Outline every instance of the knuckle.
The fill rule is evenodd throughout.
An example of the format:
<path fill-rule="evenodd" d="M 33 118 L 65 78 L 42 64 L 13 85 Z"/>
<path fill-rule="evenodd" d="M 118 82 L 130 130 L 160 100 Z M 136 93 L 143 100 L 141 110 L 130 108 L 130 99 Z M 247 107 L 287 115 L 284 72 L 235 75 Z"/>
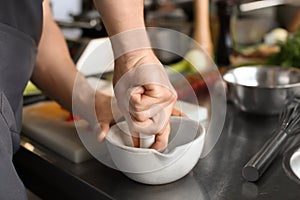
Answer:
<path fill-rule="evenodd" d="M 141 113 L 139 113 L 135 115 L 135 119 L 140 122 L 146 121 L 148 119 L 146 115 Z"/>
<path fill-rule="evenodd" d="M 130 102 L 134 105 L 138 105 L 140 103 L 140 99 L 139 96 L 135 95 L 131 95 L 130 100 Z"/>
<path fill-rule="evenodd" d="M 162 151 L 166 149 L 168 145 L 168 142 L 166 141 L 161 141 L 160 146 L 160 150 L 162 150 Z"/>
<path fill-rule="evenodd" d="M 170 98 L 172 102 L 176 102 L 178 98 L 177 95 L 172 94 Z"/>
<path fill-rule="evenodd" d="M 132 110 L 132 112 L 138 112 L 144 110 L 144 105 L 143 105 L 139 102 L 130 101 L 130 110 Z"/>

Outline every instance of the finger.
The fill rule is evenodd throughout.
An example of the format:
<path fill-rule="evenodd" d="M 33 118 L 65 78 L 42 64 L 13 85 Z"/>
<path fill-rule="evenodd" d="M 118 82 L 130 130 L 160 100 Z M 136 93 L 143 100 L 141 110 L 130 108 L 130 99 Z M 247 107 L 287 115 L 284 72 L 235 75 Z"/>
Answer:
<path fill-rule="evenodd" d="M 145 89 L 145 94 L 149 96 L 155 97 L 156 98 L 160 98 L 164 96 L 165 96 L 165 92 L 168 91 L 168 93 L 172 94 L 176 96 L 177 96 L 176 93 L 172 87 L 169 87 L 165 85 L 152 83 L 153 84 L 144 84 L 143 86 Z"/>
<path fill-rule="evenodd" d="M 144 111 L 150 109 L 152 105 L 159 104 L 165 104 L 163 105 L 169 104 L 177 99 L 177 96 L 174 94 L 168 89 L 162 86 L 151 86 L 151 91 L 145 90 L 144 88 L 143 92 L 144 91 L 142 94 L 142 89 L 138 88 L 132 90 L 130 94 L 131 96 L 130 100 L 130 104 L 131 110 L 136 111 Z"/>
<path fill-rule="evenodd" d="M 101 130 L 102 131 L 98 134 L 97 139 L 98 142 L 102 142 L 103 140 L 106 136 L 108 132 L 110 127 L 109 123 L 102 123 L 101 125 L 100 123 Z"/>
<path fill-rule="evenodd" d="M 133 146 L 134 147 L 139 148 L 140 146 L 140 139 L 137 137 L 132 136 Z"/>
<path fill-rule="evenodd" d="M 130 130 L 130 132 L 133 144 L 133 147 L 139 148 L 140 147 L 140 143 L 139 136 L 138 132 L 132 131 L 134 130 Z"/>
<path fill-rule="evenodd" d="M 146 90 L 144 94 L 142 95 L 141 102 L 136 102 L 141 104 L 143 105 L 146 105 L 151 104 L 149 105 L 157 104 L 168 103 L 172 102 L 176 100 L 176 96 L 172 93 L 170 91 L 161 89 L 160 91 L 150 92 Z"/>
<path fill-rule="evenodd" d="M 149 110 L 143 111 L 139 111 L 135 112 L 130 110 L 130 114 L 134 121 L 141 122 L 143 122 L 149 119 L 150 118 L 151 118 L 150 112 Z"/>
<path fill-rule="evenodd" d="M 159 113 L 163 111 L 164 112 L 166 112 L 166 109 L 170 111 L 167 111 L 167 115 L 171 115 L 171 111 L 173 106 L 175 102 L 173 99 L 169 99 L 168 101 L 162 103 L 142 105 L 144 106 L 142 109 L 142 106 L 130 105 L 129 110 L 130 115 L 134 117 L 136 121 L 142 122 L 147 120 L 148 119 L 153 117 Z M 178 111 L 177 114 L 178 116 L 180 113 L 180 111 Z"/>
<path fill-rule="evenodd" d="M 188 116 L 179 110 L 175 108 L 173 108 L 171 115 L 173 116 L 177 116 L 184 117 L 188 118 Z"/>
<path fill-rule="evenodd" d="M 153 149 L 155 149 L 160 152 L 164 151 L 167 148 L 168 142 L 170 131 L 170 123 L 168 123 L 166 127 L 163 131 L 162 133 L 156 134 L 155 141 L 153 145 L 150 147 Z"/>
<path fill-rule="evenodd" d="M 134 117 L 134 120 L 139 122 L 143 122 L 153 117 L 159 113 L 165 110 L 163 109 L 169 105 L 154 104 L 150 109 L 143 111 L 132 111 L 134 110 L 130 108 L 130 115 Z"/>
<path fill-rule="evenodd" d="M 134 107 L 137 111 L 141 111 L 145 110 L 143 105 L 141 105 L 141 102 L 140 104 L 142 98 L 142 94 L 143 95 L 145 91 L 144 87 L 139 86 L 137 87 L 136 87 L 129 89 L 130 98 L 129 100 L 129 104 L 133 109 Z"/>
<path fill-rule="evenodd" d="M 146 120 L 141 122 L 142 121 L 138 121 L 133 117 L 132 116 L 132 121 L 128 123 L 130 123 L 131 130 L 132 130 L 138 133 L 141 132 L 147 131 L 146 132 L 146 133 L 151 132 L 152 132 L 151 134 L 155 133 L 157 131 L 150 130 L 154 123 L 152 119 L 152 118 Z M 138 134 L 136 135 L 131 134 L 134 136 L 138 136 Z"/>
<path fill-rule="evenodd" d="M 130 125 L 132 129 L 133 130 L 137 132 L 143 132 L 143 133 L 152 135 L 154 133 L 161 133 L 163 129 L 164 130 L 166 126 L 169 122 L 169 118 L 170 118 L 173 106 L 173 104 L 172 104 L 160 109 L 158 113 L 157 113 L 152 117 L 144 121 L 140 121 L 136 120 L 133 116 L 130 115 L 131 118 Z"/>

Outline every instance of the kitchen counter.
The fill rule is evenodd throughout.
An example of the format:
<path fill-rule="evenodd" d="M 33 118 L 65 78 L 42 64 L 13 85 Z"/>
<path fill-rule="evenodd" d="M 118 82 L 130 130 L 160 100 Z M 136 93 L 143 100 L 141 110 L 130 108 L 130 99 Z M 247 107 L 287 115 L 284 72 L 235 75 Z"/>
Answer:
<path fill-rule="evenodd" d="M 208 199 L 227 200 L 255 199 L 288 200 L 299 199 L 300 193 L 300 186 L 294 181 L 287 176 L 282 166 L 283 154 L 278 156 L 258 182 L 252 183 L 245 181 L 241 174 L 242 168 L 247 162 L 251 158 L 270 136 L 278 123 L 277 117 L 270 117 L 256 116 L 244 113 L 238 110 L 232 105 L 228 103 L 228 110 L 225 125 L 223 131 L 219 140 L 212 152 L 206 157 L 200 160 L 193 170 L 185 177 L 173 183 L 159 186 L 149 186 L 137 183 L 129 179 L 120 172 L 105 166 L 96 160 L 92 160 L 79 164 L 75 164 L 47 149 L 26 138 L 22 139 L 22 147 L 14 157 L 14 162 L 18 172 L 26 186 L 32 191 L 44 199 L 128 199 L 132 200 L 136 199 L 189 200 L 204 200 Z M 293 139 L 293 143 L 298 143 L 300 139 Z M 29 144 L 34 145 L 34 150 Z"/>

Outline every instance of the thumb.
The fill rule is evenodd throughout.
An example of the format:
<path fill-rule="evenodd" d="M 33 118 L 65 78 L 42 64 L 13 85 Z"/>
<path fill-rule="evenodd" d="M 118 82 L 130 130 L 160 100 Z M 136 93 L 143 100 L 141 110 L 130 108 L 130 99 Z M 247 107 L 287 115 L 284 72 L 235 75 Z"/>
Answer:
<path fill-rule="evenodd" d="M 101 131 L 98 135 L 97 137 L 97 141 L 100 142 L 102 142 L 105 137 L 106 136 L 108 132 L 110 127 L 109 124 L 110 123 L 101 123 L 100 125 Z"/>

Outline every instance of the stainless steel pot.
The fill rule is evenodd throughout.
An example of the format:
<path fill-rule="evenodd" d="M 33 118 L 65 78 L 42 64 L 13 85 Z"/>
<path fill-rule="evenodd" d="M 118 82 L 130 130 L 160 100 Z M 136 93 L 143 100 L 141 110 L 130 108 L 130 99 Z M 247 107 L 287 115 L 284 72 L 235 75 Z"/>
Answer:
<path fill-rule="evenodd" d="M 227 85 L 228 99 L 233 102 L 237 107 L 246 112 L 258 114 L 263 114 L 267 115 L 278 114 L 282 109 L 286 101 L 289 97 L 300 93 L 300 71 L 299 69 L 276 66 L 248 66 L 246 67 L 242 67 L 231 69 L 224 74 L 223 78 Z"/>

